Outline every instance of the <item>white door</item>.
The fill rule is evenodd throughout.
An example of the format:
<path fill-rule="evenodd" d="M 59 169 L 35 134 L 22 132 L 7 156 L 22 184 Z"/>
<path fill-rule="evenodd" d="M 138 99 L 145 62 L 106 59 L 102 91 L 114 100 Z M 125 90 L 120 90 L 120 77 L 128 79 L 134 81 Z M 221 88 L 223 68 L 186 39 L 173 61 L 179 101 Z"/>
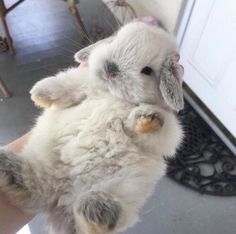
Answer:
<path fill-rule="evenodd" d="M 185 82 L 223 124 L 230 132 L 236 138 L 236 0 L 196 0 L 193 9 L 180 49 L 181 61 L 185 68 Z"/>

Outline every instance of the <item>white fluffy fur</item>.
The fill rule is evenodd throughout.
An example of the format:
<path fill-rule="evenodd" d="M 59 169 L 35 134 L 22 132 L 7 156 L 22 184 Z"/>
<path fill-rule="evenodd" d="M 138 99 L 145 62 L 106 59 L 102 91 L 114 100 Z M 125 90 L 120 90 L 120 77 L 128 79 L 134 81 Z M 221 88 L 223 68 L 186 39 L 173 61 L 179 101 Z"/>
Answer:
<path fill-rule="evenodd" d="M 122 204 L 122 213 L 115 228 L 114 233 L 134 224 L 138 218 L 138 211 L 151 193 L 157 180 L 165 173 L 165 165 L 163 156 L 173 156 L 182 139 L 182 130 L 174 113 L 165 109 L 165 104 L 158 89 L 158 85 L 154 81 L 140 73 L 141 68 L 145 66 L 144 62 L 155 68 L 155 74 L 158 75 L 161 65 L 166 55 L 175 49 L 174 44 L 169 35 L 161 30 L 152 28 L 143 24 L 137 23 L 125 26 L 111 42 L 105 42 L 94 48 L 89 59 L 89 68 L 78 69 L 74 68 L 60 73 L 55 77 L 45 79 L 37 83 L 30 93 L 34 96 L 43 96 L 54 101 L 53 105 L 44 111 L 38 119 L 28 143 L 20 154 L 25 161 L 23 177 L 26 185 L 31 189 L 30 193 L 35 195 L 25 200 L 17 200 L 17 205 L 33 212 L 44 212 L 48 214 L 51 225 L 51 232 L 56 233 L 70 234 L 71 222 L 66 215 L 76 217 L 73 213 L 80 197 L 90 191 L 102 191 L 113 195 Z M 164 121 L 164 125 L 157 131 L 146 134 L 138 134 L 133 130 L 139 116 L 159 113 Z M 122 86 L 103 80 L 102 62 L 109 58 L 117 62 L 122 72 L 122 81 L 127 84 Z M 129 44 L 129 51 L 125 46 Z"/>

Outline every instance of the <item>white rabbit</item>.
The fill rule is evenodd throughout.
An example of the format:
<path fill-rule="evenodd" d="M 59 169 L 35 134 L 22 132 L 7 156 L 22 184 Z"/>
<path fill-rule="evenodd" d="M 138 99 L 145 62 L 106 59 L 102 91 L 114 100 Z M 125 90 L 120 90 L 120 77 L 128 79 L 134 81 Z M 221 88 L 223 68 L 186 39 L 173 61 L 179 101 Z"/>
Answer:
<path fill-rule="evenodd" d="M 81 50 L 74 56 L 78 62 L 87 62 L 88 66 L 80 69 L 72 68 L 38 82 L 31 91 L 32 98 L 37 105 L 46 108 L 32 130 L 32 135 L 22 151 L 17 156 L 3 149 L 0 152 L 0 172 L 4 179 L 1 188 L 15 205 L 26 211 L 34 213 L 47 213 L 50 233 L 61 234 L 81 233 L 86 234 L 106 234 L 116 233 L 134 224 L 138 219 L 138 212 L 152 191 L 157 181 L 165 172 L 166 165 L 163 156 L 173 156 L 181 141 L 183 133 L 175 114 L 183 105 L 181 82 L 179 78 L 182 74 L 182 70 L 177 63 L 172 54 L 176 50 L 174 41 L 170 35 L 161 28 L 151 26 L 141 22 L 134 22 L 126 25 L 119 30 L 117 34 Z"/>

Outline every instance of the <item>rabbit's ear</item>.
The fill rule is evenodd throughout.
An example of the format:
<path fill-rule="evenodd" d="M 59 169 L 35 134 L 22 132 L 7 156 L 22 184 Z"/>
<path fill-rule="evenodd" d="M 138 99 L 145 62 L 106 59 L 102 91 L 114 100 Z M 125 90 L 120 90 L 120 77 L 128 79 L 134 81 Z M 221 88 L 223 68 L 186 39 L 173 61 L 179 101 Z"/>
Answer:
<path fill-rule="evenodd" d="M 164 63 L 160 74 L 160 90 L 166 104 L 170 106 L 173 110 L 180 111 L 184 106 L 183 93 L 182 86 L 182 79 L 184 72 L 183 66 L 182 66 L 178 63 L 179 57 L 176 56 L 176 54 L 168 57 Z"/>
<path fill-rule="evenodd" d="M 90 54 L 93 49 L 93 47 L 94 49 L 97 43 L 96 43 L 94 44 L 93 44 L 89 46 L 84 48 L 77 52 L 74 56 L 75 61 L 79 62 L 77 63 L 85 62 L 87 61 Z"/>
<path fill-rule="evenodd" d="M 94 48 L 98 47 L 97 46 L 102 44 L 103 43 L 109 43 L 113 40 L 113 36 L 106 38 L 95 43 L 84 48 L 77 52 L 74 56 L 75 61 L 79 62 L 77 63 L 86 62 L 88 60 L 89 56 Z"/>

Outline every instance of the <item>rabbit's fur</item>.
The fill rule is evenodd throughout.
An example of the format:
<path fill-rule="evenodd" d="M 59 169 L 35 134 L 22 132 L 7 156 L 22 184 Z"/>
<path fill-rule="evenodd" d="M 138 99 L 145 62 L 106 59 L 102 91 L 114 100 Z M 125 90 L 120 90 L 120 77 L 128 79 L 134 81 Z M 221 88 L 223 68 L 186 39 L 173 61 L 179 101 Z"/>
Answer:
<path fill-rule="evenodd" d="M 75 57 L 79 61 L 87 61 L 89 66 L 81 69 L 72 68 L 57 75 L 40 81 L 31 90 L 32 98 L 39 106 L 48 107 L 38 119 L 27 144 L 17 157 L 11 153 L 4 150 L 0 151 L 0 172 L 5 179 L 1 188 L 13 203 L 26 211 L 34 213 L 43 212 L 47 214 L 51 233 L 64 234 L 80 233 L 89 234 L 101 234 L 116 233 L 134 224 L 138 218 L 138 212 L 152 191 L 156 182 L 165 172 L 166 167 L 163 156 L 173 156 L 181 141 L 182 135 L 181 127 L 174 113 L 165 102 L 159 86 L 159 77 L 161 67 L 168 54 L 175 50 L 175 45 L 170 35 L 161 29 L 151 27 L 143 23 L 130 23 L 122 28 L 117 35 L 97 43 L 78 52 Z M 140 117 L 147 118 L 150 122 L 160 118 L 163 122 L 161 127 L 147 133 L 136 132 L 135 128 Z M 153 68 L 150 75 L 141 73 L 142 69 L 147 66 Z"/>

